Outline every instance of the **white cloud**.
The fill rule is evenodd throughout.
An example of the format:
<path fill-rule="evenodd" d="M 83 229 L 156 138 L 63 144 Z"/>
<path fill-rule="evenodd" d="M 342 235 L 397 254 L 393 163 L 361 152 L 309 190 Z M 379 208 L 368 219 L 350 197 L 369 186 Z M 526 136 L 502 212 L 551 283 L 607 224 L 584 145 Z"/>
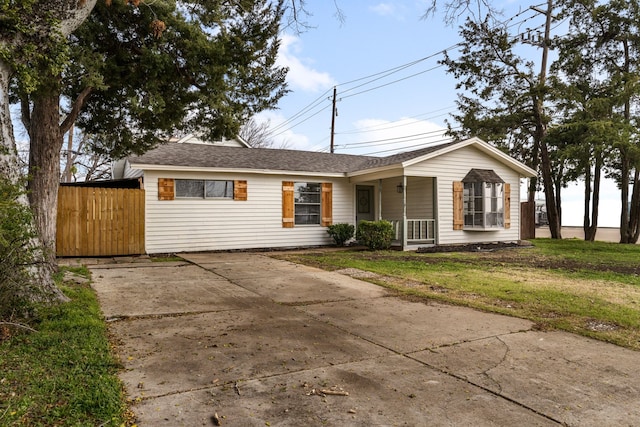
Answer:
<path fill-rule="evenodd" d="M 382 2 L 370 7 L 369 10 L 375 14 L 384 18 L 389 17 L 399 21 L 404 21 L 408 13 L 414 13 L 415 12 L 410 12 L 406 5 L 402 4 L 395 3 L 389 2 L 388 3 Z M 423 9 L 419 9 L 418 13 L 422 14 L 427 9 L 426 7 Z"/>
<path fill-rule="evenodd" d="M 389 16 L 394 15 L 396 10 L 395 6 L 391 3 L 380 3 L 376 5 L 371 7 L 370 10 L 379 15 L 384 16 Z"/>
<path fill-rule="evenodd" d="M 295 133 L 293 129 L 287 129 L 289 126 L 285 124 L 286 118 L 277 111 L 269 110 L 260 113 L 253 118 L 257 123 L 270 122 L 270 127 L 273 131 L 271 136 L 274 140 L 274 144 L 273 148 L 282 148 L 298 150 L 310 150 L 310 143 L 308 137 L 304 135 Z"/>
<path fill-rule="evenodd" d="M 289 35 L 284 35 L 281 40 L 281 45 L 276 65 L 288 67 L 287 81 L 292 89 L 313 92 L 317 92 L 326 90 L 337 83 L 328 73 L 315 70 L 309 64 L 310 60 L 299 57 L 302 51 L 301 42 L 299 38 Z"/>
<path fill-rule="evenodd" d="M 381 119 L 361 119 L 354 123 L 355 128 L 349 131 L 338 132 L 336 136 L 336 152 L 351 154 L 367 154 L 383 156 L 394 154 L 398 152 L 418 149 L 433 144 L 444 142 L 450 138 L 444 137 L 445 128 L 432 122 L 419 120 L 411 118 L 403 118 L 397 121 L 392 121 Z"/>

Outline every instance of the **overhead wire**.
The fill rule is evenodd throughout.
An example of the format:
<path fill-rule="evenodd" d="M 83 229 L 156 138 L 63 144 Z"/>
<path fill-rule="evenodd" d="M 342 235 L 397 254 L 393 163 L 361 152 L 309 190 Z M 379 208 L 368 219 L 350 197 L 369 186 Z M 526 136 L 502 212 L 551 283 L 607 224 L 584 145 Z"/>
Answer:
<path fill-rule="evenodd" d="M 288 128 L 283 130 L 278 133 L 275 134 L 271 133 L 268 134 L 269 137 L 275 137 L 280 135 L 286 132 L 307 121 L 324 111 L 328 109 L 328 108 L 332 106 L 329 104 L 316 112 L 310 116 L 307 117 L 294 124 Z"/>
<path fill-rule="evenodd" d="M 417 122 L 409 121 L 407 120 L 416 119 L 420 117 L 430 115 L 437 112 L 450 110 L 458 108 L 454 105 L 427 112 L 397 120 L 369 126 L 357 129 L 352 129 L 340 132 L 336 132 L 336 134 L 342 135 L 362 133 L 368 132 L 374 130 L 380 131 L 390 129 L 413 125 Z M 421 120 L 429 120 L 443 116 L 449 113 L 442 113 L 434 116 L 426 117 Z"/>
<path fill-rule="evenodd" d="M 315 107 L 317 103 L 330 93 L 331 89 L 328 89 L 318 97 L 310 103 L 297 113 L 288 119 L 272 128 L 269 133 L 271 133 L 285 126 L 289 123 L 293 121 L 297 118 Z"/>
<path fill-rule="evenodd" d="M 443 139 L 427 142 L 429 143 L 422 143 L 404 147 L 401 148 L 405 149 L 414 149 L 427 146 L 436 145 L 440 143 L 447 142 L 451 140 L 450 138 L 443 138 Z M 398 151 L 398 149 L 396 148 L 391 148 L 393 149 L 389 149 L 372 152 L 365 153 L 364 155 L 372 155 L 385 153 Z"/>
<path fill-rule="evenodd" d="M 393 67 L 373 74 L 337 84 L 336 87 L 341 86 L 345 86 L 365 80 L 367 81 L 356 86 L 341 91 L 341 95 L 368 85 L 435 57 L 443 54 L 462 45 L 462 41 L 442 50 L 398 66 Z M 269 135 L 272 137 L 278 136 L 290 130 L 314 117 L 331 106 L 331 104 L 329 104 L 305 118 L 296 122 L 297 119 L 309 113 L 319 106 L 322 100 L 331 100 L 327 96 L 333 88 L 330 88 L 313 101 L 291 117 L 276 126 L 269 131 Z M 387 83 L 383 84 L 358 92 L 340 97 L 341 100 L 359 95 L 401 82 L 440 68 L 444 65 L 440 64 L 436 66 Z M 522 24 L 538 16 L 537 14 L 526 18 L 518 22 L 510 23 L 512 21 L 528 12 L 532 12 L 533 8 L 542 6 L 546 3 L 542 3 L 523 10 L 506 20 L 500 23 L 508 28 Z M 527 29 L 527 31 L 536 31 L 539 27 L 532 29 Z M 287 128 L 277 133 L 276 132 L 284 127 Z M 520 38 L 520 33 L 515 36 Z"/>

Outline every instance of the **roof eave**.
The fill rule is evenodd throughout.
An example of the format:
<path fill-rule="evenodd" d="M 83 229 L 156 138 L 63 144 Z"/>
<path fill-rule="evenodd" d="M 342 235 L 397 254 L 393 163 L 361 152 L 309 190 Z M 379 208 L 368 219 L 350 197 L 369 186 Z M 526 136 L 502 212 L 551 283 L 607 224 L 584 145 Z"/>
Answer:
<path fill-rule="evenodd" d="M 345 175 L 348 177 L 354 177 L 371 174 L 375 174 L 395 169 L 402 168 L 402 163 L 394 163 L 394 164 L 378 167 L 367 169 L 360 170 L 349 172 Z"/>
<path fill-rule="evenodd" d="M 198 172 L 221 173 L 235 173 L 256 174 L 279 175 L 315 176 L 332 177 L 345 178 L 347 175 L 341 172 L 333 172 L 301 171 L 283 170 L 263 169 L 241 168 L 226 168 L 204 167 L 162 165 L 138 163 L 131 163 L 130 167 L 133 169 L 139 169 L 145 171 L 161 171 L 184 172 Z"/>

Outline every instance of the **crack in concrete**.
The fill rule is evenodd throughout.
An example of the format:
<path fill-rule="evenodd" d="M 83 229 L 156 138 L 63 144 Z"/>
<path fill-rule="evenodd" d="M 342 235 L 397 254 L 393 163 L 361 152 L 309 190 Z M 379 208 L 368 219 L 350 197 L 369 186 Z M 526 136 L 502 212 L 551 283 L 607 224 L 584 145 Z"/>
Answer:
<path fill-rule="evenodd" d="M 407 353 L 400 352 L 393 349 L 380 343 L 359 335 L 349 330 L 334 324 L 328 319 L 324 319 L 298 309 L 296 306 L 288 305 L 293 309 L 300 312 L 312 319 L 324 323 L 341 331 L 349 335 L 384 349 L 393 354 L 401 356 L 440 373 L 475 387 L 491 395 L 509 402 L 559 425 L 565 425 L 567 424 L 528 405 L 503 394 L 501 388 L 498 392 L 452 371 L 435 366 L 420 360 L 413 356 L 417 352 L 414 351 Z M 229 385 L 233 386 L 237 381 L 247 381 L 242 379 L 225 382 L 221 385 L 197 387 L 186 390 L 178 390 L 160 395 L 139 397 L 139 401 L 144 400 L 156 399 L 162 397 L 204 390 L 214 389 Z M 227 280 L 234 285 L 258 295 L 255 291 L 247 288 L 220 274 L 203 267 L 194 262 L 187 260 L 190 263 Z M 275 378 L 296 373 L 308 371 L 310 369 L 300 369 L 300 370 L 277 374 L 256 378 L 250 380 L 262 380 L 270 378 Z M 453 346 L 468 342 L 478 341 L 482 339 L 492 338 L 490 336 L 471 340 L 465 340 L 458 343 L 450 344 L 441 346 L 434 349 Z M 359 362 L 357 361 L 350 361 L 339 364 L 329 364 L 324 367 L 332 367 L 345 365 Z M 525 333 L 531 331 L 530 330 L 518 331 L 503 335 L 509 335 L 515 333 Z M 278 303 L 269 297 L 261 296 L 275 303 Z M 360 361 L 376 359 L 380 357 L 374 358 L 365 358 Z M 505 360 L 507 352 L 503 357 L 502 361 L 497 366 Z M 500 334 L 493 337 L 499 339 Z M 355 299 L 347 299 L 346 302 Z M 187 314 L 179 314 L 174 317 Z"/>
<path fill-rule="evenodd" d="M 505 349 L 504 353 L 501 359 L 497 363 L 481 372 L 481 373 L 487 380 L 495 385 L 498 391 L 501 395 L 503 391 L 502 388 L 501 383 L 490 375 L 490 371 L 495 369 L 505 363 L 508 356 L 510 352 L 510 348 L 508 344 L 503 340 L 501 336 L 496 336 L 495 339 L 502 343 Z"/>

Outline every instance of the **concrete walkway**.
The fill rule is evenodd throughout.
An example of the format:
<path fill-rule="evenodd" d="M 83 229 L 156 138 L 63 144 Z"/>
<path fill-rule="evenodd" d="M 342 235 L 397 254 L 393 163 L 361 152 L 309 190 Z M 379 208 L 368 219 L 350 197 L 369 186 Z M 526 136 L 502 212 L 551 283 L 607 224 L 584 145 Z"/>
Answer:
<path fill-rule="evenodd" d="M 117 350 L 125 368 L 121 374 L 141 426 L 300 426 L 304 425 L 353 426 L 401 425 L 414 426 L 514 426 L 518 425 L 625 426 L 640 425 L 640 353 L 566 333 L 535 331 L 529 321 L 440 304 L 410 302 L 387 294 L 383 288 L 347 276 L 280 261 L 258 253 L 185 254 L 185 263 L 100 264 L 90 266 L 102 308 L 118 343 Z"/>

